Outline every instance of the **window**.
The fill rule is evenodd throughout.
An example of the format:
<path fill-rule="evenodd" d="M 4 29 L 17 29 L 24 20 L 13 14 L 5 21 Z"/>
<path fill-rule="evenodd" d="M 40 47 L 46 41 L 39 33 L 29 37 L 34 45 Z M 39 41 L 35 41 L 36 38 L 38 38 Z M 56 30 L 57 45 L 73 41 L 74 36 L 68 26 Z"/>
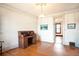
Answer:
<path fill-rule="evenodd" d="M 61 23 L 56 23 L 55 27 L 56 25 L 56 34 L 61 34 Z"/>

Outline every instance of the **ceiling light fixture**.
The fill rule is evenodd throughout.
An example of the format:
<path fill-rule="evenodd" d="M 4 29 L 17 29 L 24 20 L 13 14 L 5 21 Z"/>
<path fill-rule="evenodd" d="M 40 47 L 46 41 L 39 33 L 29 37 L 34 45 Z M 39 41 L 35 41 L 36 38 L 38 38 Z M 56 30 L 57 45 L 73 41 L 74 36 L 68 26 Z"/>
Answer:
<path fill-rule="evenodd" d="M 41 17 L 45 17 L 44 10 L 45 5 L 46 7 L 46 3 L 39 3 L 36 5 L 40 6 L 41 12 L 42 13 L 38 16 Z"/>

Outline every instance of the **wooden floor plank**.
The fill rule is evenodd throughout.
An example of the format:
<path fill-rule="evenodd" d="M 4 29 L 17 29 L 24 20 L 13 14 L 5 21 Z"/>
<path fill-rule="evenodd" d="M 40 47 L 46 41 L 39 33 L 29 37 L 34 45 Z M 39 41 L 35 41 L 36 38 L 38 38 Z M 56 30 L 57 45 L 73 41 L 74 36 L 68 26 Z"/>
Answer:
<path fill-rule="evenodd" d="M 24 49 L 20 48 L 13 49 L 3 53 L 4 56 L 79 56 L 79 48 L 71 48 L 68 46 L 64 46 L 61 44 L 60 43 L 57 47 L 56 45 L 58 44 L 49 43 L 43 42 L 39 42 L 37 43 L 32 45 L 27 48 Z"/>

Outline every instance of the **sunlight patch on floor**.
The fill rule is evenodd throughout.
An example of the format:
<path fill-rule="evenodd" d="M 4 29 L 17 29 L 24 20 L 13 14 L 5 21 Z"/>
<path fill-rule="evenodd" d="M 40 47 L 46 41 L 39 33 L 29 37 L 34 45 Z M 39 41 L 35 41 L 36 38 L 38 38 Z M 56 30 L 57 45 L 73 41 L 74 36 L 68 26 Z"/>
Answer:
<path fill-rule="evenodd" d="M 55 52 L 60 53 L 61 51 L 61 54 L 64 50 L 64 48 L 62 44 L 62 37 L 56 37 L 56 41 L 54 45 L 54 50 Z"/>
<path fill-rule="evenodd" d="M 56 43 L 62 43 L 62 37 L 56 37 Z"/>

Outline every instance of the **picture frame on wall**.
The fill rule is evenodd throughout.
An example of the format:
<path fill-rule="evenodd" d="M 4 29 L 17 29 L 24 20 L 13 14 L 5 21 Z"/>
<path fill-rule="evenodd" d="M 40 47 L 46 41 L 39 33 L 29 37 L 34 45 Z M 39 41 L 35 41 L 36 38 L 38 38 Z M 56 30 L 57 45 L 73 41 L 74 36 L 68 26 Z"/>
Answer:
<path fill-rule="evenodd" d="M 74 23 L 69 23 L 71 24 L 67 24 L 67 29 L 76 29 L 76 24 Z"/>
<path fill-rule="evenodd" d="M 40 30 L 48 30 L 48 24 L 41 24 L 40 26 Z"/>

